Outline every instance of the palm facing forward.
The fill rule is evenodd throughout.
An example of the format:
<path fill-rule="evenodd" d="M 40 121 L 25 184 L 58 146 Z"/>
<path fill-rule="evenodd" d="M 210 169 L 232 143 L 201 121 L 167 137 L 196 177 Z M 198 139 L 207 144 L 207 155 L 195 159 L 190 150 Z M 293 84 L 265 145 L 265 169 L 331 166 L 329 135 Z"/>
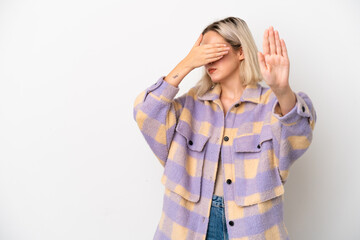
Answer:
<path fill-rule="evenodd" d="M 265 30 L 263 38 L 263 49 L 264 53 L 258 52 L 258 59 L 262 75 L 263 75 L 264 79 L 267 84 L 273 91 L 277 95 L 281 95 L 286 92 L 290 90 L 289 81 L 289 69 L 290 65 L 284 40 L 280 39 L 278 31 L 274 31 L 272 26 Z"/>

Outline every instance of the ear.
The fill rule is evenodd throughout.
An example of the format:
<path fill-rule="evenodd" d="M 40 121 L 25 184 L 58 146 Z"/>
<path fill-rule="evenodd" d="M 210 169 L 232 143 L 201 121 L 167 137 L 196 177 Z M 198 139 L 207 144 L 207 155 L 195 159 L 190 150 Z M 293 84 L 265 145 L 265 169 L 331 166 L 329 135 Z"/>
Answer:
<path fill-rule="evenodd" d="M 241 46 L 237 53 L 238 58 L 240 61 L 244 59 L 245 57 L 244 58 L 244 53 L 242 48 Z"/>

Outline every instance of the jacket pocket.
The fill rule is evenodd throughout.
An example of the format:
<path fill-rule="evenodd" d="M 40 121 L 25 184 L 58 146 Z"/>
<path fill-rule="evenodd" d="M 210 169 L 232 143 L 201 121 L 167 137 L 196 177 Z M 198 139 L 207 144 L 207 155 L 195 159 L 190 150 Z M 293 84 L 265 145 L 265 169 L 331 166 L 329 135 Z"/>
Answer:
<path fill-rule="evenodd" d="M 246 206 L 263 202 L 278 196 L 284 193 L 284 188 L 279 174 L 278 161 L 274 155 L 273 140 L 271 130 L 265 129 L 259 134 L 253 134 L 245 135 L 234 138 L 234 154 L 235 180 L 234 184 L 235 202 L 241 206 Z"/>
<path fill-rule="evenodd" d="M 196 202 L 200 199 L 203 168 L 205 153 L 205 146 L 209 138 L 209 137 L 196 132 L 188 123 L 181 120 L 180 119 L 178 125 L 176 126 L 174 138 L 171 144 L 167 161 L 165 165 L 164 172 L 161 181 L 165 187 L 178 194 L 189 201 Z"/>

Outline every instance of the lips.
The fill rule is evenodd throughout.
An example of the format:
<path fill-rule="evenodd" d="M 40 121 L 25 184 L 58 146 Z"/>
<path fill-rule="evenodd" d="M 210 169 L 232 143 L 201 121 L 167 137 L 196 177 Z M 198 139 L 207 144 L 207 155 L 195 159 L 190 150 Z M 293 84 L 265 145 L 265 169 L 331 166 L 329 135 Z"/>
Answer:
<path fill-rule="evenodd" d="M 217 68 L 209 68 L 208 71 L 209 73 L 213 73 L 216 69 Z"/>

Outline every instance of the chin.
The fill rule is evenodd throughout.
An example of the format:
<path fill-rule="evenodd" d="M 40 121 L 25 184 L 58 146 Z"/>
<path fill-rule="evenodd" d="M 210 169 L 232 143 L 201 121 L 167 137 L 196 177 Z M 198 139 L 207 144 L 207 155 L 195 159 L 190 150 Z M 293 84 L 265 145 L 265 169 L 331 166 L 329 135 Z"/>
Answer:
<path fill-rule="evenodd" d="M 214 76 L 215 77 L 211 77 L 210 75 L 211 80 L 213 83 L 217 83 L 221 82 L 222 78 Z"/>

